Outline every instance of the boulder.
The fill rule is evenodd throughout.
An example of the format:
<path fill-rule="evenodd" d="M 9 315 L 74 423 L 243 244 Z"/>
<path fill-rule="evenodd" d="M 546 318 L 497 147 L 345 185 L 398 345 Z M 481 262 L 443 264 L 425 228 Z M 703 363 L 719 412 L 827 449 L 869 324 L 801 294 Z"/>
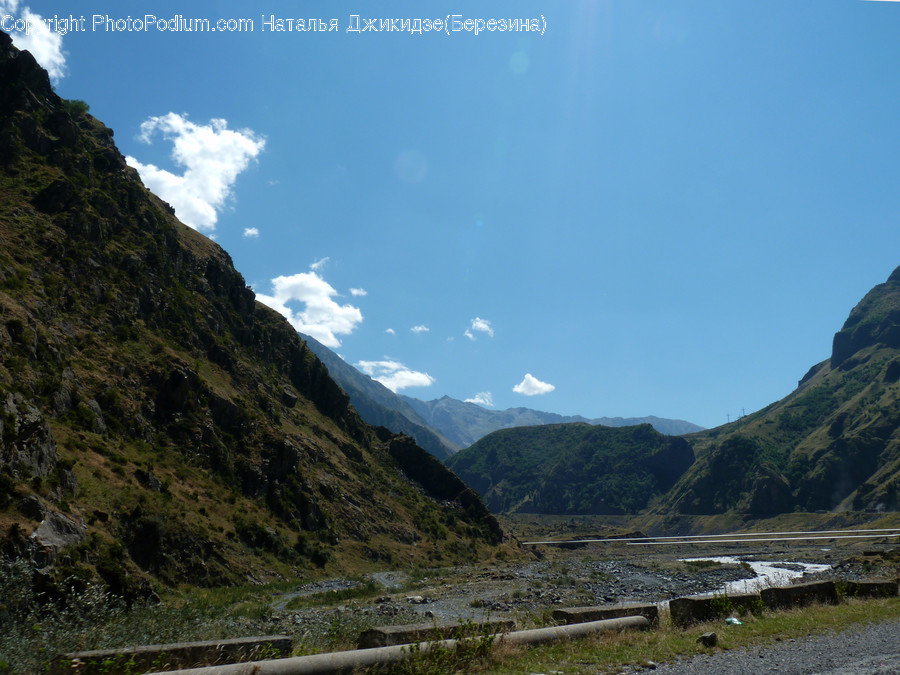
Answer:
<path fill-rule="evenodd" d="M 708 632 L 699 636 L 696 641 L 700 644 L 707 647 L 713 647 L 717 646 L 718 642 L 717 634 L 714 632 Z"/>
<path fill-rule="evenodd" d="M 67 515 L 57 512 L 51 512 L 40 524 L 30 536 L 41 545 L 52 547 L 58 550 L 80 543 L 85 538 L 86 526 L 83 522 L 79 523 Z"/>

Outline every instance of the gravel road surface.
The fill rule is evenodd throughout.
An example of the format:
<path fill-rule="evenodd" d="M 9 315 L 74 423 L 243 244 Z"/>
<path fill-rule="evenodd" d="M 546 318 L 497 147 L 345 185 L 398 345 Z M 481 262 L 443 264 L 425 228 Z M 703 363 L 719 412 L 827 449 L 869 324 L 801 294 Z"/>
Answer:
<path fill-rule="evenodd" d="M 704 675 L 772 673 L 783 675 L 879 675 L 900 673 L 900 620 L 849 629 L 843 632 L 784 642 L 768 647 L 715 653 L 672 664 L 661 664 L 652 672 L 667 675 Z"/>

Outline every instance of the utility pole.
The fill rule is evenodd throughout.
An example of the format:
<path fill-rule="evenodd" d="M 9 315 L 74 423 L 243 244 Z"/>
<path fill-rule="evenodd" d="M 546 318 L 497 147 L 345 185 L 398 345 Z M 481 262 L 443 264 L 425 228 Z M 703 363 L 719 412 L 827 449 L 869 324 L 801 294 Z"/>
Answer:
<path fill-rule="evenodd" d="M 727 413 L 726 416 L 728 424 L 729 422 L 730 424 L 730 414 Z"/>

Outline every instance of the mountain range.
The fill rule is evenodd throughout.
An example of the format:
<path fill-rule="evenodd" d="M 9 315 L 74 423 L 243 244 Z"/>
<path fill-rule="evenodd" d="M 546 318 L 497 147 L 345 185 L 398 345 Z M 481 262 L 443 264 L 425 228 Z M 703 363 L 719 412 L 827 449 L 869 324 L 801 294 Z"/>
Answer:
<path fill-rule="evenodd" d="M 723 426 L 682 436 L 678 440 L 691 450 L 690 458 L 682 447 L 660 472 L 647 467 L 661 440 L 639 431 L 627 441 L 615 435 L 613 429 L 551 426 L 493 432 L 448 461 L 452 469 L 481 494 L 491 508 L 498 511 L 530 510 L 548 513 L 654 513 L 663 525 L 678 514 L 718 514 L 727 512 L 763 516 L 795 511 L 894 511 L 900 509 L 900 267 L 868 293 L 852 311 L 840 331 L 834 335 L 831 357 L 809 369 L 791 394 L 761 410 Z"/>
<path fill-rule="evenodd" d="M 493 431 L 516 427 L 552 424 L 579 423 L 617 427 L 648 424 L 663 434 L 678 435 L 699 431 L 703 428 L 686 421 L 660 418 L 653 416 L 635 418 L 607 417 L 588 419 L 581 416 L 567 416 L 520 407 L 503 410 L 491 410 L 470 402 L 463 402 L 446 396 L 427 402 L 404 396 L 400 399 L 406 403 L 433 428 L 460 447 L 468 447 Z"/>
<path fill-rule="evenodd" d="M 327 367 L 331 376 L 350 397 L 350 402 L 364 419 L 371 424 L 386 427 L 396 433 L 406 434 L 414 438 L 417 444 L 439 459 L 444 460 L 459 450 L 460 446 L 448 440 L 421 418 L 412 406 L 381 383 L 362 373 L 347 363 L 330 349 L 310 336 L 301 334 L 308 346 Z"/>
<path fill-rule="evenodd" d="M 619 427 L 648 423 L 663 434 L 678 435 L 699 431 L 702 427 L 685 421 L 660 418 L 653 416 L 636 418 L 606 417 L 590 419 L 579 416 L 565 416 L 521 407 L 504 410 L 491 410 L 475 403 L 460 401 L 447 396 L 430 401 L 399 395 L 347 363 L 330 349 L 309 336 L 303 335 L 304 340 L 328 368 L 332 377 L 349 394 L 351 403 L 368 423 L 387 427 L 397 433 L 405 433 L 415 438 L 418 444 L 444 461 L 461 449 L 469 446 L 488 434 L 499 429 L 545 424 L 582 423 Z"/>
<path fill-rule="evenodd" d="M 310 338 L 304 340 L 279 314 L 257 302 L 224 249 L 178 221 L 171 207 L 148 192 L 114 145 L 112 131 L 88 114 L 87 103 L 59 99 L 36 61 L 0 32 L 0 554 L 26 557 L 53 570 L 47 588 L 62 591 L 72 579 L 102 578 L 117 594 L 146 596 L 155 584 L 218 585 L 326 570 L 470 560 L 501 545 L 503 534 L 481 497 L 497 512 L 616 513 L 705 514 L 732 512 L 761 516 L 800 510 L 897 510 L 900 506 L 900 268 L 865 295 L 833 338 L 831 357 L 812 367 L 787 397 L 725 426 L 705 430 L 674 420 L 565 417 L 524 408 L 496 411 L 446 397 L 427 402 L 394 394 Z"/>
<path fill-rule="evenodd" d="M 46 589 L 99 577 L 117 594 L 146 594 L 153 583 L 214 585 L 304 574 L 320 568 L 348 570 L 379 564 L 409 565 L 468 559 L 501 543 L 502 531 L 476 494 L 410 438 L 365 423 L 326 368 L 283 317 L 258 302 L 224 249 L 178 221 L 172 208 L 147 191 L 116 148 L 112 131 L 90 115 L 87 103 L 60 99 L 36 61 L 0 32 L 0 552 L 54 568 Z"/>

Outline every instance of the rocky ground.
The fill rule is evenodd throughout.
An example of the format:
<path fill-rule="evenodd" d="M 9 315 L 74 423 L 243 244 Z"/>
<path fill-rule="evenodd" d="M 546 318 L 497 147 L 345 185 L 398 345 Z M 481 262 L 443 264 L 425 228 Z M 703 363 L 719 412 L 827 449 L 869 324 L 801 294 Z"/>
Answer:
<path fill-rule="evenodd" d="M 552 609 L 628 601 L 663 602 L 675 597 L 719 590 L 728 582 L 755 576 L 746 565 L 689 563 L 679 561 L 679 557 L 697 557 L 697 551 L 678 551 L 641 555 L 605 552 L 603 556 L 586 549 L 566 552 L 555 551 L 527 562 L 411 572 L 398 571 L 373 573 L 361 579 L 339 579 L 302 585 L 273 603 L 266 630 L 287 633 L 310 645 L 328 644 L 332 648 L 350 647 L 360 631 L 374 626 L 490 619 L 514 619 L 520 628 L 551 624 Z M 786 569 L 798 561 L 832 564 L 833 571 L 817 575 L 856 579 L 896 573 L 897 561 L 878 551 L 869 556 L 813 549 L 804 551 L 756 551 L 756 559 L 781 560 Z M 339 600 L 355 594 L 355 599 Z"/>

